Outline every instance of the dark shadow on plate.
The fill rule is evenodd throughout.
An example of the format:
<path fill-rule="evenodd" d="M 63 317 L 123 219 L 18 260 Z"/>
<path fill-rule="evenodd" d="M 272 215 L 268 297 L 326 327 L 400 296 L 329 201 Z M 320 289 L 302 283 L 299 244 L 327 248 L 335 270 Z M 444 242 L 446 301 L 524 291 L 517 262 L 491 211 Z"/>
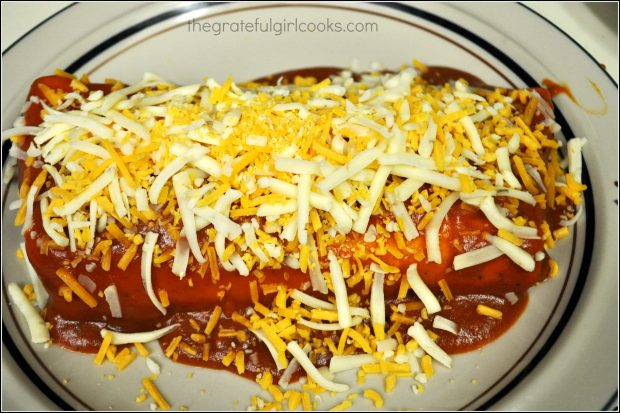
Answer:
<path fill-rule="evenodd" d="M 585 5 L 601 22 L 611 30 L 617 34 L 618 34 L 618 7 L 619 7 L 617 2 L 597 2 L 587 3 L 586 1 Z"/>

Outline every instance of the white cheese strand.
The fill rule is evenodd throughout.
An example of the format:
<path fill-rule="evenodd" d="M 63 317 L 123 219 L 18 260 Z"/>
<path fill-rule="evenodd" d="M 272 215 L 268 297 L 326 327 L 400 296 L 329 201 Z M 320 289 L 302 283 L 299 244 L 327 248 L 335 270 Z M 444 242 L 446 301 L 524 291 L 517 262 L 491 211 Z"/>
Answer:
<path fill-rule="evenodd" d="M 34 126 L 20 126 L 12 128 L 2 131 L 0 135 L 2 137 L 0 138 L 2 142 L 14 136 L 29 135 L 36 135 L 44 130 L 43 128 Z"/>
<path fill-rule="evenodd" d="M 439 315 L 435 315 L 433 322 L 433 328 L 439 329 L 450 332 L 455 335 L 458 335 L 458 327 L 456 323 L 450 320 Z"/>
<path fill-rule="evenodd" d="M 147 367 L 151 373 L 157 375 L 155 376 L 159 376 L 161 372 L 161 368 L 158 363 L 153 360 L 150 356 L 147 356 L 145 360 L 146 365 Z"/>
<path fill-rule="evenodd" d="M 109 189 L 110 198 L 114 207 L 115 211 L 119 217 L 123 217 L 127 215 L 128 212 L 124 205 L 120 187 L 117 177 L 114 177 L 108 189 Z"/>
<path fill-rule="evenodd" d="M 117 288 L 115 284 L 111 284 L 111 285 L 107 287 L 104 291 L 105 298 L 109 306 L 112 318 L 122 318 L 122 309 L 121 307 Z"/>
<path fill-rule="evenodd" d="M 512 171 L 510 161 L 509 155 L 509 151 L 507 147 L 502 147 L 495 150 L 497 164 L 500 171 L 503 177 L 510 186 L 514 188 L 520 189 L 522 186 Z"/>
<path fill-rule="evenodd" d="M 32 185 L 29 190 L 26 199 L 26 207 L 24 223 L 22 229 L 22 234 L 26 234 L 27 231 L 29 231 L 33 224 L 33 216 L 35 196 L 39 188 L 35 185 Z"/>
<path fill-rule="evenodd" d="M 153 253 L 159 234 L 152 232 L 148 232 L 145 236 L 144 243 L 142 244 L 141 271 L 142 284 L 146 291 L 149 298 L 155 307 L 165 316 L 167 312 L 166 310 L 156 296 L 154 292 L 151 276 L 152 276 L 152 263 Z"/>
<path fill-rule="evenodd" d="M 46 213 L 49 206 L 48 197 L 46 196 L 42 196 L 40 202 L 40 208 L 43 226 L 46 233 L 55 243 L 62 247 L 65 247 L 69 245 L 69 240 L 62 231 L 62 227 L 57 231 L 54 226 L 51 222 L 50 217 Z"/>
<path fill-rule="evenodd" d="M 61 123 L 79 127 L 87 130 L 93 134 L 93 136 L 100 137 L 106 139 L 112 139 L 114 136 L 114 131 L 110 128 L 106 126 L 101 122 L 89 117 L 60 113 L 54 114 L 44 116 L 43 120 L 48 124 Z"/>
<path fill-rule="evenodd" d="M 293 213 L 288 223 L 284 225 L 280 234 L 280 239 L 285 240 L 291 242 L 295 239 L 297 231 L 297 214 Z"/>
<path fill-rule="evenodd" d="M 213 207 L 213 209 L 223 215 L 228 216 L 230 212 L 231 207 L 234 202 L 244 195 L 239 191 L 234 189 L 229 189 L 221 196 L 220 196 Z"/>
<path fill-rule="evenodd" d="M 204 219 L 209 223 L 211 223 L 218 232 L 223 234 L 228 239 L 232 241 L 242 234 L 242 226 L 233 221 L 227 216 L 216 211 L 215 209 L 206 206 L 204 207 L 194 208 L 193 211 L 197 216 Z"/>
<path fill-rule="evenodd" d="M 359 153 L 346 164 L 339 168 L 332 174 L 318 184 L 319 188 L 323 191 L 329 191 L 345 181 L 365 168 L 377 159 L 385 150 L 386 144 L 381 144 L 373 148 L 365 150 Z"/>
<path fill-rule="evenodd" d="M 83 286 L 91 293 L 92 293 L 96 290 L 97 286 L 95 282 L 89 277 L 83 274 L 79 274 L 77 278 L 77 281 Z"/>
<path fill-rule="evenodd" d="M 496 205 L 492 197 L 485 197 L 480 204 L 480 208 L 492 225 L 499 229 L 503 229 L 508 231 L 523 239 L 539 239 L 536 227 L 535 228 L 524 226 L 520 226 L 515 224 L 509 219 L 502 214 Z"/>
<path fill-rule="evenodd" d="M 305 173 L 299 176 L 299 180 L 297 192 L 297 234 L 300 245 L 306 245 L 308 242 L 308 231 L 306 227 L 309 221 L 310 207 L 310 196 L 312 181 L 312 176 Z"/>
<path fill-rule="evenodd" d="M 318 258 L 318 252 L 315 240 L 313 236 L 310 236 L 309 239 L 310 256 L 309 257 L 309 273 L 312 289 L 319 292 L 323 294 L 328 294 L 328 289 L 326 281 L 321 270 L 321 266 L 320 262 Z"/>
<path fill-rule="evenodd" d="M 56 169 L 55 167 L 51 165 L 45 164 L 44 166 L 43 164 L 43 169 L 47 170 L 50 175 L 53 179 L 56 186 L 60 187 L 62 186 L 64 181 L 60 174 Z"/>
<path fill-rule="evenodd" d="M 285 368 L 280 358 L 277 350 L 273 344 L 269 339 L 266 334 L 264 334 L 261 330 L 255 329 L 250 329 L 251 332 L 260 340 L 265 344 L 273 359 L 276 365 L 277 370 L 281 370 Z"/>
<path fill-rule="evenodd" d="M 407 280 L 412 289 L 427 309 L 428 314 L 432 314 L 441 311 L 441 305 L 435 296 L 426 285 L 419 275 L 417 268 L 417 264 L 411 264 L 407 270 Z"/>
<path fill-rule="evenodd" d="M 458 121 L 461 123 L 464 129 L 466 134 L 470 140 L 475 153 L 479 156 L 484 156 L 485 150 L 480 137 L 479 133 L 472 120 L 469 116 L 465 116 Z"/>
<path fill-rule="evenodd" d="M 535 260 L 531 255 L 521 248 L 507 240 L 487 234 L 486 239 L 494 246 L 505 254 L 514 262 L 529 273 L 535 269 Z"/>
<path fill-rule="evenodd" d="M 42 284 L 40 279 L 34 268 L 31 263 L 28 257 L 26 249 L 25 242 L 20 242 L 20 249 L 24 257 L 25 262 L 27 270 L 29 276 L 34 289 L 35 294 L 36 298 L 37 306 L 41 309 L 45 308 L 49 296 L 47 291 Z"/>
<path fill-rule="evenodd" d="M 548 192 L 545 184 L 541 176 L 539 171 L 533 166 L 529 164 L 525 164 L 525 168 L 528 174 L 533 178 L 536 183 L 543 191 L 544 193 Z"/>
<path fill-rule="evenodd" d="M 507 146 L 509 152 L 512 154 L 516 153 L 519 148 L 520 144 L 520 135 L 516 133 L 509 139 Z"/>
<path fill-rule="evenodd" d="M 408 166 L 394 166 L 392 169 L 392 174 L 394 175 L 412 179 L 419 182 L 426 183 L 439 186 L 454 191 L 461 191 L 461 184 L 459 179 L 454 177 L 443 174 L 439 172 Z"/>
<path fill-rule="evenodd" d="M 285 172 L 293 174 L 310 175 L 319 175 L 320 171 L 318 163 L 311 161 L 304 160 L 279 156 L 275 156 L 275 169 L 278 171 Z"/>
<path fill-rule="evenodd" d="M 334 199 L 331 209 L 329 211 L 330 215 L 335 219 L 337 231 L 343 234 L 347 234 L 351 231 L 353 223 L 353 219 L 346 211 L 342 205 Z"/>
<path fill-rule="evenodd" d="M 353 369 L 357 369 L 361 367 L 366 364 L 373 364 L 379 362 L 373 355 L 369 354 L 358 354 L 354 355 L 333 355 L 331 359 L 330 358 L 329 371 L 333 374 Z"/>
<path fill-rule="evenodd" d="M 310 307 L 318 309 L 333 310 L 337 307 L 335 305 L 329 302 L 322 300 L 296 289 L 294 289 L 291 294 L 291 298 L 292 298 Z"/>
<path fill-rule="evenodd" d="M 190 250 L 189 245 L 186 238 L 182 237 L 176 242 L 175 255 L 172 268 L 172 273 L 178 275 L 181 280 L 185 277 L 188 263 L 189 259 Z"/>
<path fill-rule="evenodd" d="M 34 343 L 47 343 L 50 339 L 49 331 L 43 319 L 39 313 L 30 302 L 19 286 L 16 283 L 12 282 L 8 285 L 8 292 L 13 302 L 25 318 L 30 332 L 31 340 Z"/>
<path fill-rule="evenodd" d="M 383 195 L 387 180 L 391 173 L 391 166 L 380 166 L 377 170 L 373 178 L 369 191 L 367 203 L 362 206 L 359 211 L 358 217 L 353 226 L 353 230 L 359 233 L 365 233 L 370 217 L 379 201 Z M 405 151 L 406 142 L 403 134 L 397 128 L 395 134 L 390 140 L 387 150 L 387 155 L 393 155 Z"/>
<path fill-rule="evenodd" d="M 297 189 L 295 185 L 289 183 L 275 178 L 267 177 L 261 177 L 258 181 L 258 186 L 261 188 L 265 188 L 269 189 L 275 193 L 291 198 L 297 198 Z M 310 192 L 310 205 L 318 210 L 329 211 L 332 206 L 332 199 L 328 196 L 320 194 L 316 192 Z"/>
<path fill-rule="evenodd" d="M 278 382 L 278 385 L 283 388 L 287 388 L 289 386 L 290 380 L 295 372 L 300 366 L 297 360 L 293 358 L 289 363 L 289 364 L 282 374 L 282 375 Z M 306 344 L 303 349 L 304 353 L 308 354 L 312 347 L 310 344 Z"/>
<path fill-rule="evenodd" d="M 355 117 L 350 119 L 350 122 L 357 125 L 363 126 L 369 129 L 373 130 L 381 135 L 386 138 L 389 138 L 389 133 L 385 127 L 370 119 L 366 117 Z"/>
<path fill-rule="evenodd" d="M 151 185 L 149 192 L 149 199 L 152 204 L 157 204 L 160 193 L 167 181 L 187 164 L 200 158 L 209 151 L 207 148 L 200 145 L 195 145 L 169 163 L 157 176 Z"/>
<path fill-rule="evenodd" d="M 405 205 L 404 202 L 392 199 L 390 205 L 390 210 L 394 216 L 396 220 L 401 222 L 404 235 L 408 242 L 418 237 L 419 233 L 416 226 Z"/>
<path fill-rule="evenodd" d="M 193 254 L 199 263 L 204 263 L 205 259 L 202 254 L 198 243 L 195 220 L 194 214 L 185 198 L 187 190 L 189 189 L 191 185 L 187 171 L 183 171 L 173 176 L 173 186 L 177 199 L 183 225 L 183 231 Z"/>
<path fill-rule="evenodd" d="M 234 268 L 238 271 L 241 276 L 248 276 L 249 274 L 249 270 L 247 266 L 239 254 L 235 252 L 230 257 L 230 261 Z"/>
<path fill-rule="evenodd" d="M 166 102 L 178 96 L 191 96 L 195 95 L 202 85 L 199 84 L 193 84 L 195 85 L 190 85 L 179 87 L 175 89 L 167 91 L 158 95 L 146 97 L 140 102 L 139 106 L 151 106 L 158 105 L 162 103 Z"/>
<path fill-rule="evenodd" d="M 222 168 L 218 162 L 214 159 L 205 154 L 190 161 L 191 165 L 208 174 L 217 178 L 223 173 Z M 178 157 L 182 156 L 182 155 L 188 151 L 190 147 L 179 143 L 174 143 L 170 148 L 170 153 Z"/>
<path fill-rule="evenodd" d="M 441 250 L 439 240 L 439 232 L 442 222 L 452 206 L 459 198 L 459 194 L 457 192 L 453 192 L 445 198 L 435 211 L 431 220 L 427 225 L 425 229 L 426 245 L 427 249 L 428 261 L 431 262 L 442 263 Z"/>
<path fill-rule="evenodd" d="M 89 207 L 89 224 L 90 240 L 86 243 L 87 254 L 93 248 L 96 234 L 97 216 L 98 206 L 95 200 L 91 200 Z"/>
<path fill-rule="evenodd" d="M 358 218 L 353 225 L 353 230 L 359 233 L 364 233 L 366 231 L 370 217 L 376 205 L 383 193 L 386 183 L 391 171 L 391 167 L 385 166 L 380 166 L 373 179 L 369 191 L 367 203 L 360 208 Z"/>
<path fill-rule="evenodd" d="M 138 83 L 118 90 L 105 95 L 101 101 L 101 107 L 97 110 L 103 113 L 107 112 L 127 96 L 135 93 L 143 89 L 154 86 L 157 86 L 157 83 L 152 83 L 144 80 Z"/>
<path fill-rule="evenodd" d="M 137 210 L 141 212 L 148 211 L 150 210 L 147 191 L 143 188 L 137 188 L 135 191 L 135 196 L 136 206 Z"/>
<path fill-rule="evenodd" d="M 65 216 L 73 214 L 87 202 L 88 202 L 101 192 L 106 187 L 111 183 L 116 176 L 116 167 L 107 168 L 100 176 L 78 195 L 70 201 L 66 203 L 61 207 L 55 208 L 55 213 L 60 216 Z"/>
<path fill-rule="evenodd" d="M 297 204 L 295 200 L 291 200 L 283 202 L 277 203 L 263 204 L 259 206 L 256 215 L 260 217 L 274 216 L 278 216 L 290 213 L 297 211 Z"/>
<path fill-rule="evenodd" d="M 308 327 L 313 330 L 322 331 L 337 331 L 342 330 L 346 327 L 342 327 L 339 323 L 332 323 L 328 324 L 315 322 L 301 318 L 296 321 L 300 324 Z M 352 323 L 350 327 L 354 327 L 363 321 L 363 317 L 352 317 Z"/>
<path fill-rule="evenodd" d="M 315 383 L 329 391 L 342 392 L 348 391 L 350 387 L 345 384 L 336 383 L 327 379 L 321 375 L 317 368 L 313 364 L 296 341 L 292 341 L 287 344 L 287 349 L 300 364 L 307 374 L 312 378 Z"/>
<path fill-rule="evenodd" d="M 241 225 L 244 235 L 245 241 L 247 245 L 262 262 L 267 262 L 270 260 L 265 253 L 261 248 L 256 237 L 253 225 L 249 222 L 245 222 Z M 256 223 L 255 219 L 252 220 Z"/>
<path fill-rule="evenodd" d="M 347 290 L 340 265 L 336 256 L 333 251 L 330 250 L 328 254 L 329 265 L 334 293 L 336 300 L 336 305 L 338 312 L 338 321 L 343 328 L 350 327 L 352 324 L 352 320 L 349 306 Z"/>
<path fill-rule="evenodd" d="M 63 135 L 67 132 L 75 127 L 75 126 L 63 123 L 56 123 L 52 124 L 34 137 L 33 141 L 38 145 L 42 145 L 57 136 Z"/>
<path fill-rule="evenodd" d="M 386 354 L 386 353 L 393 352 L 397 349 L 398 343 L 397 339 L 391 338 L 385 338 L 387 339 L 377 340 L 376 343 L 377 352 L 382 352 L 385 358 Z"/>
<path fill-rule="evenodd" d="M 420 322 L 415 322 L 408 330 L 408 334 L 415 339 L 422 349 L 433 358 L 446 367 L 451 368 L 452 361 L 451 357 L 432 340 Z"/>
<path fill-rule="evenodd" d="M 393 192 L 396 200 L 403 202 L 408 200 L 424 183 L 424 182 L 410 178 L 408 178 L 395 188 Z"/>
<path fill-rule="evenodd" d="M 295 299 L 299 301 L 303 304 L 310 307 L 318 309 L 329 310 L 336 310 L 336 305 L 332 303 L 322 300 L 298 290 L 294 289 L 291 294 L 291 298 Z M 370 316 L 369 312 L 367 309 L 359 307 L 350 307 L 351 315 L 356 316 L 363 318 L 369 318 Z"/>
<path fill-rule="evenodd" d="M 569 172 L 578 183 L 582 183 L 582 148 L 587 142 L 586 138 L 574 138 L 569 140 L 567 145 L 568 159 L 568 168 Z"/>
<path fill-rule="evenodd" d="M 109 159 L 111 156 L 109 152 L 101 146 L 85 141 L 72 141 L 70 144 L 71 147 L 85 153 L 90 154 L 103 159 Z"/>
<path fill-rule="evenodd" d="M 422 157 L 426 158 L 430 158 L 432 154 L 437 134 L 437 126 L 434 121 L 432 116 L 429 113 L 429 118 L 427 128 L 424 134 L 420 140 L 418 152 Z"/>
<path fill-rule="evenodd" d="M 370 312 L 372 325 L 380 325 L 384 326 L 386 322 L 385 315 L 384 285 L 384 274 L 380 273 L 374 273 L 372 287 L 371 285 L 370 300 Z"/>
<path fill-rule="evenodd" d="M 172 332 L 178 328 L 181 324 L 175 324 L 159 329 L 145 332 L 123 333 L 105 329 L 100 330 L 100 334 L 103 339 L 108 332 L 112 337 L 111 344 L 116 345 L 120 345 L 136 343 L 147 343 L 158 339 Z"/>
<path fill-rule="evenodd" d="M 504 253 L 493 245 L 488 246 L 484 247 L 461 254 L 454 257 L 453 264 L 454 269 L 458 270 L 466 268 L 490 261 L 502 255 Z"/>
<path fill-rule="evenodd" d="M 417 373 L 421 371 L 420 366 L 418 361 L 414 353 L 415 352 L 407 352 L 406 355 L 408 364 L 412 373 Z"/>
<path fill-rule="evenodd" d="M 143 140 L 148 141 L 150 140 L 150 134 L 148 130 L 141 124 L 129 118 L 114 110 L 109 110 L 105 115 L 105 116 L 124 128 L 129 131 L 133 133 L 139 137 Z"/>
<path fill-rule="evenodd" d="M 496 194 L 496 196 L 504 196 L 518 199 L 530 205 L 535 206 L 536 202 L 535 198 L 529 192 L 512 189 L 499 189 Z"/>
<path fill-rule="evenodd" d="M 385 154 L 381 155 L 378 160 L 380 165 L 396 166 L 397 165 L 405 165 L 412 166 L 424 169 L 433 170 L 437 169 L 436 168 L 435 160 L 426 158 L 411 152 L 403 153 Z"/>
<path fill-rule="evenodd" d="M 69 216 L 66 216 L 67 226 L 67 230 L 69 237 L 69 243 L 70 251 L 72 252 L 76 252 L 75 226 L 74 223 L 73 219 L 71 215 L 67 215 Z"/>

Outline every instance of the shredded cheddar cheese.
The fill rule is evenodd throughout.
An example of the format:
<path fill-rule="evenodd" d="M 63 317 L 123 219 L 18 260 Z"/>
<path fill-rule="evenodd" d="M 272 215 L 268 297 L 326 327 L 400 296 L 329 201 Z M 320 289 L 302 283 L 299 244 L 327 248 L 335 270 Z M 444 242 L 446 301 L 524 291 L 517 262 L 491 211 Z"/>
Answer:
<path fill-rule="evenodd" d="M 159 390 L 155 385 L 149 378 L 145 378 L 142 382 L 144 387 L 155 402 L 161 409 L 166 411 L 170 409 L 170 405 L 162 395 Z"/>
<path fill-rule="evenodd" d="M 474 250 L 458 242 L 450 244 L 459 251 L 448 273 L 503 257 L 531 273 L 536 267 L 531 241 L 541 239 L 547 249 L 570 234 L 568 228 L 579 216 L 582 206 L 581 149 L 585 142 L 579 138 L 569 145 L 569 172 L 562 171 L 556 150 L 560 144 L 547 138 L 533 92 L 476 89 L 461 81 L 432 86 L 418 76 L 429 69 L 416 60 L 396 73 L 371 73 L 356 79 L 348 70 L 326 80 L 297 77 L 292 84 L 264 85 L 252 82 L 238 85 L 230 75 L 222 85 L 210 77 L 198 84 L 177 87 L 149 74 L 140 83 L 126 87 L 117 82 L 109 95 L 92 91 L 88 80 L 59 72 L 86 104 L 62 106 L 71 94 L 39 84 L 39 90 L 51 107 L 42 112 L 43 127 L 37 129 L 24 157 L 25 164 L 42 166 L 41 172 L 23 181 L 15 223 L 28 235 L 38 205 L 46 238 L 39 248 L 66 247 L 79 255 L 55 272 L 64 284 L 58 291 L 69 303 L 74 295 L 92 309 L 99 301 L 73 275 L 72 270 L 84 264 L 127 272 L 139 262 L 143 286 L 153 306 L 164 315 L 176 305 L 173 289 L 153 288 L 154 269 L 167 267 L 190 288 L 205 281 L 218 286 L 218 304 L 205 321 L 188 320 L 189 336 L 174 335 L 163 354 L 174 360 L 183 355 L 219 362 L 245 375 L 254 355 L 237 347 L 211 348 L 212 337 L 246 342 L 251 333 L 268 348 L 277 370 L 289 375 L 300 366 L 308 375 L 302 391 L 285 390 L 266 369 L 255 378 L 273 401 L 253 397 L 253 408 L 264 410 L 301 407 L 306 411 L 314 408 L 309 392 L 343 392 L 350 388 L 328 375 L 355 368 L 362 383 L 366 374 L 384 374 L 384 392 L 392 393 L 400 379 L 416 377 L 415 392 L 436 373 L 433 360 L 450 369 L 453 360 L 437 345 L 438 334 L 423 325 L 457 334 L 457 324 L 436 314 L 455 298 L 445 278 L 429 286 L 417 270 L 419 262 L 445 263 L 444 226 L 454 207 L 477 209 L 493 229 L 478 235 L 487 243 Z M 93 362 L 113 361 L 120 372 L 135 360 L 136 352 L 115 345 L 132 343 L 143 358 L 150 354 L 140 340 L 124 342 L 121 334 L 102 330 L 102 343 Z M 220 285 L 230 276 L 248 277 L 247 290 L 252 306 L 225 314 L 227 287 Z M 534 223 L 523 212 L 523 203 L 545 209 L 565 205 L 562 228 L 552 229 L 546 221 Z M 292 290 L 280 281 L 266 281 L 265 270 L 291 268 L 308 275 L 308 285 Z M 171 407 L 148 377 L 142 385 L 161 410 Z M 378 408 L 384 407 L 382 395 L 368 388 L 362 394 Z M 501 311 L 479 304 L 477 314 L 501 320 Z M 333 360 L 329 368 L 318 369 L 316 360 L 329 352 Z M 396 290 L 399 303 L 386 305 L 386 286 Z M 352 407 L 353 396 L 330 408 L 335 412 Z M 558 263 L 549 260 L 550 276 L 558 275 Z M 357 240 L 345 254 L 339 246 L 352 239 Z M 303 292 L 308 289 L 324 294 L 324 300 Z M 320 330 L 334 335 L 316 335 Z"/>
<path fill-rule="evenodd" d="M 479 304 L 476 309 L 477 313 L 483 315 L 493 318 L 497 319 L 501 319 L 502 317 L 502 313 L 500 310 L 494 309 L 485 305 Z"/>
<path fill-rule="evenodd" d="M 70 271 L 64 268 L 61 268 L 56 271 L 57 276 L 89 307 L 92 308 L 96 307 L 98 303 L 96 299 L 80 284 Z"/>

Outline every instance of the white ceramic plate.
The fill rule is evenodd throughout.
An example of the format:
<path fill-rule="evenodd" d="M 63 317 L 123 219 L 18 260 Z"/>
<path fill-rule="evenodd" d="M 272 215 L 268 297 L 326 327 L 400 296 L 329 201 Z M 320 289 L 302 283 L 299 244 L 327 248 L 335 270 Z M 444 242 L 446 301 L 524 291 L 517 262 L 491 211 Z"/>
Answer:
<path fill-rule="evenodd" d="M 607 107 L 605 114 L 591 115 L 562 96 L 555 100 L 565 137 L 586 136 L 590 140 L 584 152 L 589 190 L 586 194 L 587 211 L 570 238 L 561 241 L 553 253 L 562 268 L 560 276 L 533 289 L 527 310 L 510 332 L 482 350 L 455 357 L 453 370 L 439 369 L 422 395 L 414 395 L 405 379 L 386 400 L 386 409 L 601 409 L 614 402 L 618 373 L 617 332 L 617 211 L 618 150 L 617 87 L 586 52 L 546 21 L 524 7 L 516 4 L 424 4 L 406 5 L 334 3 L 310 4 L 209 4 L 201 3 L 167 4 L 75 4 L 37 28 L 5 53 L 2 121 L 7 126 L 18 115 L 31 80 L 58 67 L 79 73 L 86 72 L 95 80 L 113 77 L 129 82 L 137 81 L 146 70 L 180 83 L 191 82 L 208 75 L 223 81 L 230 73 L 238 80 L 246 80 L 289 69 L 316 66 L 349 66 L 357 58 L 363 67 L 376 60 L 393 69 L 416 58 L 428 64 L 462 68 L 497 86 L 535 87 L 544 78 L 566 81 L 585 108 Z M 37 388 L 29 395 L 39 406 L 82 409 L 149 409 L 148 403 L 136 404 L 134 400 L 148 371 L 142 362 L 135 362 L 120 375 L 109 366 L 95 367 L 90 357 L 53 347 L 46 349 L 30 344 L 24 321 L 9 305 L 3 293 L 3 344 Z M 175 409 L 183 405 L 193 409 L 246 409 L 251 394 L 262 394 L 256 384 L 226 372 L 192 368 L 168 362 L 156 345 L 151 348 L 164 370 L 157 383 Z M 362 33 L 307 32 L 265 33 L 236 33 L 232 27 L 218 35 L 187 28 L 191 19 L 201 24 L 246 21 L 304 23 L 358 22 L 375 24 L 377 31 Z M 12 225 L 14 212 L 3 210 L 3 287 L 11 281 L 25 282 L 25 268 L 14 256 L 20 234 Z M 343 398 L 325 396 L 319 408 L 336 406 Z M 353 402 L 356 408 L 369 409 L 371 404 L 361 396 Z M 21 398 L 15 408 L 29 409 L 34 403 Z M 367 380 L 365 387 L 384 388 L 379 380 Z M 6 199 L 15 199 L 16 186 L 9 186 Z M 25 376 L 15 370 L 3 377 L 21 379 Z M 589 80 L 601 90 L 597 95 Z"/>

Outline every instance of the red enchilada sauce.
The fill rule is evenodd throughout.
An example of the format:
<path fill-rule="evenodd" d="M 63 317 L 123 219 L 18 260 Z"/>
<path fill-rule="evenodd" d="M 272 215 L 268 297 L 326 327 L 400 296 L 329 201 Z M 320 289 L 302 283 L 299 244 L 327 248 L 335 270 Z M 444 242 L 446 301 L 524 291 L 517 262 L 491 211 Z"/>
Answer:
<path fill-rule="evenodd" d="M 218 369 L 226 369 L 220 360 L 231 350 L 246 350 L 245 376 L 253 379 L 256 373 L 268 367 L 277 378 L 278 373 L 268 349 L 249 331 L 231 319 L 233 311 L 245 315 L 246 309 L 252 307 L 248 282 L 255 277 L 246 278 L 219 268 L 220 280 L 216 284 L 211 281 L 210 268 L 204 276 L 200 276 L 196 262 L 188 267 L 187 276 L 182 280 L 171 272 L 170 261 L 152 267 L 153 290 L 166 289 L 171 303 L 163 317 L 147 296 L 140 277 L 140 253 L 136 255 L 124 272 L 115 266 L 127 248 L 114 243 L 110 271 L 105 271 L 97 264 L 91 272 L 86 269 L 89 262 L 100 263 L 85 255 L 78 259 L 82 252 L 72 253 L 67 249 L 46 248 L 41 238 L 46 236 L 42 226 L 40 209 L 36 206 L 33 219 L 34 225 L 25 237 L 28 256 L 50 295 L 44 317 L 52 324 L 51 335 L 55 343 L 72 350 L 95 353 L 101 344 L 100 328 L 106 327 L 111 330 L 129 332 L 148 331 L 178 322 L 182 326 L 161 340 L 162 349 L 166 349 L 174 337 L 182 335 L 182 341 L 197 350 L 195 355 L 179 350 L 173 358 L 180 362 Z M 546 279 L 550 271 L 547 260 L 538 261 L 533 272 L 526 272 L 505 256 L 483 264 L 457 271 L 451 269 L 454 256 L 486 245 L 483 233 L 497 233 L 481 212 L 458 201 L 446 216 L 439 233 L 443 264 L 419 262 L 417 272 L 440 300 L 443 309 L 439 314 L 455 322 L 459 328 L 458 335 L 435 329 L 440 347 L 452 354 L 474 350 L 496 339 L 512 326 L 527 306 L 527 289 Z M 97 297 L 98 305 L 92 309 L 76 297 L 70 303 L 58 294 L 58 289 L 64 285 L 55 272 L 62 267 L 69 269 L 74 275 L 85 274 L 97 284 L 96 294 L 112 283 L 117 286 L 123 317 L 113 318 L 101 294 Z M 191 334 L 202 334 L 215 305 L 220 305 L 224 311 L 217 327 L 240 331 L 236 337 L 218 337 L 216 329 L 206 340 L 210 345 L 208 360 L 203 360 L 203 346 L 190 339 Z M 279 269 L 263 269 L 261 285 L 284 283 L 289 288 L 301 288 L 308 283 L 308 275 L 286 267 Z M 467 73 L 447 68 L 430 68 L 422 77 L 433 84 L 464 78 L 474 85 L 482 86 L 483 82 Z M 273 83 L 282 77 L 285 82 L 294 80 L 294 76 L 313 76 L 320 80 L 336 73 L 342 69 L 326 67 L 283 72 L 258 81 Z M 423 236 L 408 242 L 403 258 L 397 259 L 389 254 L 381 257 L 389 264 L 400 268 L 403 275 L 414 260 L 414 252 L 425 248 Z M 69 79 L 57 76 L 47 76 L 36 80 L 29 93 L 45 99 L 36 84 L 41 83 L 53 89 L 71 91 Z M 539 224 L 545 218 L 553 227 L 560 211 L 545 211 L 520 203 L 520 213 Z M 159 232 L 158 244 L 163 251 L 175 248 L 175 242 L 160 224 L 148 227 L 143 224 L 135 227 L 136 233 Z M 414 301 L 411 293 L 403 300 L 396 300 L 399 282 L 390 283 L 389 278 L 385 286 L 386 318 L 390 318 L 392 305 Z M 366 244 L 366 248 L 373 248 L 372 244 L 364 243 L 362 235 L 351 232 L 343 243 L 335 248 L 336 254 L 343 257 L 350 255 L 355 245 Z M 28 125 L 38 125 L 41 121 L 41 104 L 31 104 L 25 116 Z M 503 315 L 500 320 L 477 314 L 476 307 L 479 303 L 501 310 Z M 522 247 L 531 254 L 544 250 L 543 240 L 525 240 Z M 440 279 L 446 279 L 454 298 L 447 303 L 437 284 Z M 26 168 L 20 161 L 20 179 L 32 180 L 39 172 L 32 167 Z M 331 353 L 317 355 L 315 365 L 328 365 Z M 89 89 L 110 92 L 111 85 L 91 84 Z M 276 294 L 265 295 L 261 294 L 260 302 L 269 306 Z M 506 292 L 514 292 L 520 299 L 512 305 L 505 297 Z M 331 337 L 337 343 L 340 332 L 318 332 Z M 349 293 L 362 293 L 364 283 L 358 283 Z M 407 311 L 405 316 L 416 318 L 421 313 L 417 311 Z M 203 230 L 199 235 L 199 243 L 207 240 Z M 407 324 L 399 329 L 406 340 Z M 549 102 L 549 94 L 543 90 L 537 90 Z M 387 219 L 372 216 L 371 223 Z M 514 102 L 518 112 L 524 109 L 518 102 Z M 431 319 L 422 323 L 430 329 Z M 237 372 L 233 362 L 228 369 Z M 22 144 L 25 149 L 31 136 Z M 421 216 L 414 216 L 414 221 L 418 222 Z M 368 297 L 367 290 L 361 297 Z M 393 238 L 388 241 L 396 245 Z"/>
<path fill-rule="evenodd" d="M 545 78 L 542 82 L 551 95 L 553 97 L 558 96 L 564 93 L 569 99 L 575 103 L 578 103 L 574 96 L 567 84 L 554 82 L 553 80 Z"/>

